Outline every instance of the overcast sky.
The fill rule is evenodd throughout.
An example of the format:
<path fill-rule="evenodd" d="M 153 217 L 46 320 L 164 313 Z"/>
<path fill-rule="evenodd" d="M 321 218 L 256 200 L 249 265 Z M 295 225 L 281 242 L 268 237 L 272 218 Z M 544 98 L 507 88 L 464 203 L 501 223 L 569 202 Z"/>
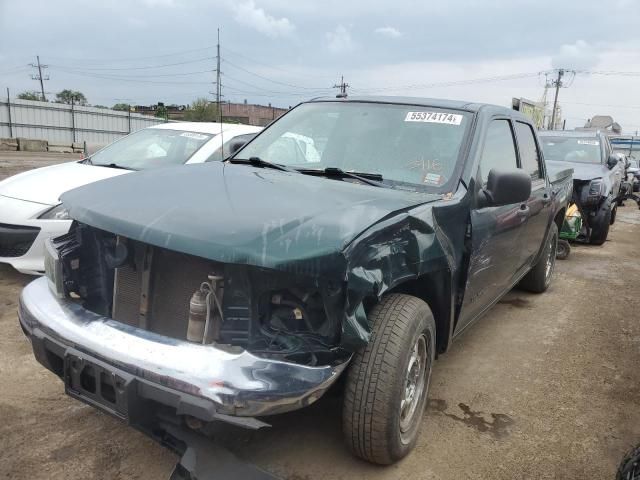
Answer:
<path fill-rule="evenodd" d="M 39 55 L 46 68 L 45 92 L 55 93 L 65 88 L 83 91 L 91 104 L 112 105 L 119 102 L 139 104 L 168 103 L 186 104 L 198 97 L 212 97 L 215 63 L 216 28 L 221 27 L 223 99 L 288 106 L 314 96 L 336 93 L 331 88 L 343 74 L 352 94 L 379 94 L 439 97 L 487 102 L 510 106 L 512 97 L 542 98 L 545 76 L 539 73 L 559 67 L 589 72 L 567 77 L 568 88 L 561 89 L 560 100 L 568 127 L 574 127 L 595 114 L 611 114 L 628 131 L 640 130 L 640 0 L 591 1 L 587 0 L 457 0 L 443 1 L 415 0 L 125 0 L 78 1 L 68 0 L 0 0 L 0 88 L 9 87 L 14 95 L 21 91 L 40 88 L 28 66 Z"/>

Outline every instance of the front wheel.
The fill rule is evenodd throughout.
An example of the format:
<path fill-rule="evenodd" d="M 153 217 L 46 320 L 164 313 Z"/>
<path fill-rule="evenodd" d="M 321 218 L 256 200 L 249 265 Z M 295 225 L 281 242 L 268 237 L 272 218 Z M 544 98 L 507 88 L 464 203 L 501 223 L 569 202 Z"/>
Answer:
<path fill-rule="evenodd" d="M 607 239 L 611 223 L 612 211 L 611 203 L 607 200 L 602 205 L 594 217 L 590 220 L 591 232 L 589 242 L 594 245 L 603 245 Z"/>
<path fill-rule="evenodd" d="M 612 225 L 616 222 L 615 221 L 617 213 L 617 210 L 618 206 L 615 206 L 611 212 L 610 225 Z"/>
<path fill-rule="evenodd" d="M 551 225 L 547 243 L 537 263 L 525 276 L 520 282 L 520 287 L 526 290 L 536 293 L 541 293 L 547 290 L 550 284 L 555 265 L 558 242 L 558 228 L 554 221 Z"/>
<path fill-rule="evenodd" d="M 429 306 L 423 301 L 415 297 L 403 294 L 388 294 L 368 313 L 373 330 L 367 346 L 355 354 L 347 373 L 343 410 L 343 432 L 347 445 L 356 456 L 375 464 L 392 464 L 407 455 L 415 446 L 419 433 L 427 398 L 432 366 L 435 356 L 435 321 Z"/>

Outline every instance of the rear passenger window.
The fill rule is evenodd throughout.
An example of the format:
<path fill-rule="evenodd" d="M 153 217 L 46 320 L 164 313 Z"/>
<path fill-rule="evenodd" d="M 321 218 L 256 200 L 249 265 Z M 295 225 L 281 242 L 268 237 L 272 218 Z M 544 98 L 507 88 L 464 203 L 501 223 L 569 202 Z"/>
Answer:
<path fill-rule="evenodd" d="M 517 162 L 513 134 L 508 120 L 493 120 L 489 126 L 484 146 L 480 163 L 480 171 L 483 185 L 486 185 L 489 173 L 491 169 L 506 170 L 512 170 L 517 168 Z"/>
<path fill-rule="evenodd" d="M 521 122 L 516 122 L 516 133 L 520 154 L 522 169 L 526 171 L 531 176 L 532 180 L 537 180 L 541 178 L 539 155 L 533 132 L 530 126 Z"/>

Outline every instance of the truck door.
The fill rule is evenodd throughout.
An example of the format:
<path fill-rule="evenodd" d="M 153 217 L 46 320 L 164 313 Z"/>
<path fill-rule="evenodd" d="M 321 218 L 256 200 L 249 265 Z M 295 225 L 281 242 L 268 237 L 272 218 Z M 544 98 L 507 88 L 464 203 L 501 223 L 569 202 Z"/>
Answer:
<path fill-rule="evenodd" d="M 522 242 L 527 215 L 522 213 L 526 208 L 526 204 L 517 203 L 498 207 L 490 206 L 474 206 L 471 211 L 471 250 L 465 292 L 459 321 L 456 327 L 457 333 L 479 315 L 513 284 L 523 265 Z M 490 169 L 514 170 L 518 167 L 514 138 L 510 121 L 506 119 L 496 119 L 491 121 L 488 127 L 481 157 L 477 180 L 485 187 Z"/>
<path fill-rule="evenodd" d="M 526 206 L 528 210 L 528 218 L 523 239 L 523 264 L 530 265 L 542 247 L 546 233 L 552 207 L 552 199 L 541 162 L 541 158 L 536 140 L 531 126 L 523 122 L 515 122 L 515 129 L 521 166 L 532 178 L 532 191 Z"/>

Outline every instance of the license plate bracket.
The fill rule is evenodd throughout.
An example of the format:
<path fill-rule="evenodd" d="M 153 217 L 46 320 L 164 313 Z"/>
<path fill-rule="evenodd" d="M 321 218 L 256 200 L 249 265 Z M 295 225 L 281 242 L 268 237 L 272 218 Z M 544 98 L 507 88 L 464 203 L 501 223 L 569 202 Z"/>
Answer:
<path fill-rule="evenodd" d="M 131 408 L 133 404 L 132 397 L 135 393 L 135 377 L 100 361 L 83 354 L 73 349 L 68 349 L 64 357 L 64 374 L 65 394 L 108 413 L 128 423 L 131 421 Z"/>

